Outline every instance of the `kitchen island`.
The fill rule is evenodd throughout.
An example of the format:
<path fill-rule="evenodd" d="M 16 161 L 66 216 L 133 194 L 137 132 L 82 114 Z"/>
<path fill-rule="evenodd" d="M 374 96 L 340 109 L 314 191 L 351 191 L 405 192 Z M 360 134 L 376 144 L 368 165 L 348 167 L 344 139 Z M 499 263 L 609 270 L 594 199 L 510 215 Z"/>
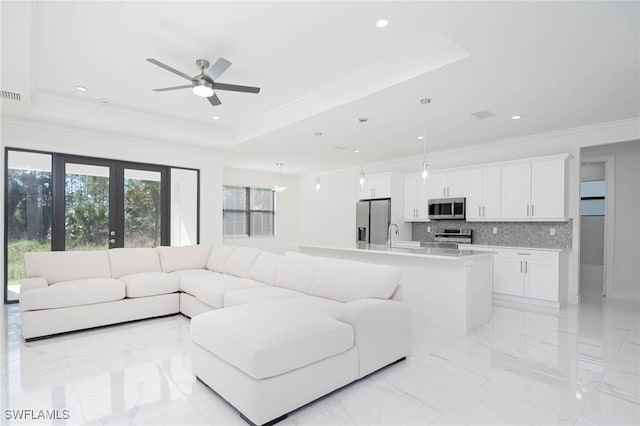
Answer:
<path fill-rule="evenodd" d="M 401 300 L 412 309 L 414 320 L 446 329 L 460 335 L 466 335 L 475 328 L 488 322 L 491 310 L 492 278 L 492 255 L 485 252 L 464 251 L 447 249 L 427 248 L 388 248 L 383 245 L 358 244 L 350 247 L 338 247 L 311 245 L 299 245 L 300 251 L 305 254 L 345 259 L 394 266 L 403 270 Z"/>

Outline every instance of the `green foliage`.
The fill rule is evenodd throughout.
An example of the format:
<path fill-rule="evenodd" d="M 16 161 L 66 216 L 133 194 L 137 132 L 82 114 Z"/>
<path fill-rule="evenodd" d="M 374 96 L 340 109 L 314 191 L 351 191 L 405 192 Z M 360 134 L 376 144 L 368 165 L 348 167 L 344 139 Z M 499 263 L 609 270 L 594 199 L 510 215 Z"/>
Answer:
<path fill-rule="evenodd" d="M 42 242 L 30 240 L 15 240 L 9 242 L 7 254 L 8 254 L 7 276 L 9 285 L 18 284 L 25 277 L 24 262 L 23 260 L 25 251 L 26 252 L 49 251 L 51 246 L 50 242 Z"/>

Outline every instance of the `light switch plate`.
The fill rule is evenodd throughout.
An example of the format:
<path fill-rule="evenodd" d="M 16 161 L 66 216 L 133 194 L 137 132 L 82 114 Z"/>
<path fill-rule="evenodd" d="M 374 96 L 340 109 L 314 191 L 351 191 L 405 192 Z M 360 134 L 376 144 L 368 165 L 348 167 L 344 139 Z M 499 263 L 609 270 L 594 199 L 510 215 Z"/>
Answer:
<path fill-rule="evenodd" d="M 556 228 L 554 227 L 550 227 L 550 231 L 549 231 L 551 236 L 555 236 L 556 234 Z"/>
<path fill-rule="evenodd" d="M 492 234 L 497 234 L 497 227 L 493 227 L 492 232 L 494 233 Z"/>

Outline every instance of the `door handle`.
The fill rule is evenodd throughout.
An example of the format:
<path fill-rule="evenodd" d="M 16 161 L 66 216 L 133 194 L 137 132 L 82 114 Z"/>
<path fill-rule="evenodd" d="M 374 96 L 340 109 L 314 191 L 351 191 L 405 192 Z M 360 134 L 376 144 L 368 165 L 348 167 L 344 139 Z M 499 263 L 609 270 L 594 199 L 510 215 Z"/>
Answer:
<path fill-rule="evenodd" d="M 483 217 L 486 216 L 485 213 L 485 206 L 482 206 L 482 215 Z"/>
<path fill-rule="evenodd" d="M 520 261 L 520 272 L 523 273 L 523 261 Z"/>
<path fill-rule="evenodd" d="M 115 239 L 111 239 L 110 238 L 109 243 L 114 244 L 115 244 L 116 240 Z"/>
<path fill-rule="evenodd" d="M 528 272 L 528 262 L 526 261 L 524 261 L 524 273 L 527 274 Z"/>
<path fill-rule="evenodd" d="M 110 231 L 110 235 L 113 236 L 115 236 L 115 231 Z"/>
<path fill-rule="evenodd" d="M 527 217 L 529 217 L 529 208 L 530 210 L 529 204 L 527 204 Z"/>
<path fill-rule="evenodd" d="M 478 215 L 481 216 L 481 208 L 479 205 L 478 210 Z"/>
<path fill-rule="evenodd" d="M 531 215 L 533 218 L 534 214 L 534 206 L 532 203 L 531 208 Z"/>

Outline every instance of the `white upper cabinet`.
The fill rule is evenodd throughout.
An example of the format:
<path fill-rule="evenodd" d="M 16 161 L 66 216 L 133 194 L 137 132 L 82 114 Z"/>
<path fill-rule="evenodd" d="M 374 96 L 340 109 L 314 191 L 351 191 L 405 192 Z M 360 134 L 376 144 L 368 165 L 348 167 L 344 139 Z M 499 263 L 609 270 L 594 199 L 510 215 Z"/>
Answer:
<path fill-rule="evenodd" d="M 437 172 L 433 172 L 429 174 L 429 199 L 466 197 L 467 193 L 467 170 L 459 170 L 461 171 Z"/>
<path fill-rule="evenodd" d="M 384 174 L 374 175 L 365 175 L 365 184 L 360 186 L 359 199 L 372 199 L 391 198 L 392 175 L 389 172 Z"/>
<path fill-rule="evenodd" d="M 525 219 L 529 218 L 530 210 L 531 167 L 531 166 L 528 162 L 502 166 L 502 194 L 501 198 L 502 210 L 502 217 L 512 219 Z"/>
<path fill-rule="evenodd" d="M 565 161 L 560 159 L 532 161 L 531 176 L 531 217 L 535 219 L 542 218 L 552 218 L 564 219 L 566 215 L 565 212 Z"/>
<path fill-rule="evenodd" d="M 467 220 L 474 221 L 501 219 L 501 166 L 493 166 L 488 167 L 468 170 L 466 174 L 466 188 L 467 192 L 466 199 L 466 216 Z"/>
<path fill-rule="evenodd" d="M 551 158 L 535 159 L 529 162 L 510 164 L 502 166 L 502 219 L 539 221 L 544 220 L 566 220 L 566 202 L 565 195 L 566 187 L 565 170 L 566 156 L 560 156 Z"/>
<path fill-rule="evenodd" d="M 404 180 L 404 217 L 405 221 L 428 221 L 428 208 L 427 197 L 428 181 L 424 182 L 420 173 L 405 175 Z"/>

